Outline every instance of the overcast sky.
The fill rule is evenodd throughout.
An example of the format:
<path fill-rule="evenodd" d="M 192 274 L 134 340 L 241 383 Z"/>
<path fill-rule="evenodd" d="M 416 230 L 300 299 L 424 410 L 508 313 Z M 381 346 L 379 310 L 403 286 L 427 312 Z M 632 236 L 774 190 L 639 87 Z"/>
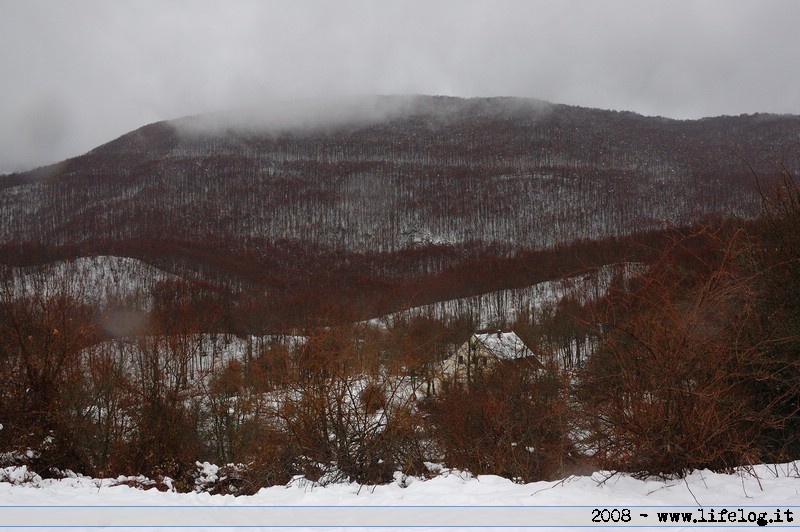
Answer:
<path fill-rule="evenodd" d="M 460 96 L 515 96 L 539 98 L 555 102 L 681 118 L 760 112 L 800 114 L 800 0 L 319 0 L 0 0 L 0 172 L 31 167 L 79 154 L 142 125 L 159 120 L 293 98 L 358 94 L 438 94 Z"/>

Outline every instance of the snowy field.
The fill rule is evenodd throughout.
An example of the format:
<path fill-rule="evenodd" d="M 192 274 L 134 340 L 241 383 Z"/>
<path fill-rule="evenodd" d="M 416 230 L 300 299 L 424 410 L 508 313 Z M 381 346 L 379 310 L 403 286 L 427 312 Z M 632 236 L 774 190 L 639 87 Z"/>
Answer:
<path fill-rule="evenodd" d="M 734 474 L 696 472 L 681 480 L 638 480 L 626 475 L 594 474 L 590 476 L 574 476 L 560 481 L 518 484 L 497 476 L 479 476 L 443 469 L 431 480 L 404 478 L 398 474 L 394 483 L 378 486 L 361 486 L 353 484 L 314 485 L 300 478 L 285 486 L 264 489 L 252 496 L 210 495 L 206 493 L 180 493 L 142 490 L 119 484 L 118 480 L 79 477 L 48 481 L 26 475 L 23 468 L 0 470 L 0 529 L 44 529 L 235 530 L 253 529 L 276 530 L 448 530 L 496 528 L 505 530 L 614 528 L 687 530 L 701 527 L 722 530 L 741 527 L 800 528 L 800 461 L 790 464 L 757 466 Z M 674 518 L 691 518 L 688 524 L 670 522 Z"/>

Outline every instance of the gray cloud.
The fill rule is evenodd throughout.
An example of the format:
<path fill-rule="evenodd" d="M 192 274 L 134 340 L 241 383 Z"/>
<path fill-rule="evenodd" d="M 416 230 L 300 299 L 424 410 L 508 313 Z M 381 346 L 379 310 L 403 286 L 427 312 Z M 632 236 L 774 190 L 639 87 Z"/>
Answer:
<path fill-rule="evenodd" d="M 161 1 L 110 2 L 103 0 L 0 0 L 0 171 L 25 168 L 77 155 L 145 123 L 179 116 L 300 99 L 367 94 L 443 94 L 459 96 L 521 96 L 592 107 L 620 109 L 679 118 L 758 112 L 800 113 L 800 78 L 798 71 L 800 36 L 793 26 L 800 17 L 800 3 L 793 0 L 561 0 L 291 0 Z"/>

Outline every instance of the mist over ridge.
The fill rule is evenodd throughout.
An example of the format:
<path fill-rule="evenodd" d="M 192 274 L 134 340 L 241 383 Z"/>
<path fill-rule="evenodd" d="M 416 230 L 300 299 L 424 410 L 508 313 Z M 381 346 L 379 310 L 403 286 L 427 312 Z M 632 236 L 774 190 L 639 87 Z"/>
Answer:
<path fill-rule="evenodd" d="M 462 98 L 438 95 L 354 95 L 350 96 L 285 99 L 217 112 L 184 117 L 169 121 L 179 132 L 187 134 L 220 134 L 227 130 L 274 134 L 289 131 L 300 132 L 307 130 L 329 130 L 344 126 L 364 127 L 415 116 L 423 116 L 428 118 L 432 127 L 444 127 L 467 107 L 473 114 L 509 116 L 527 112 L 540 117 L 554 105 L 539 99 L 503 97 L 483 98 Z"/>

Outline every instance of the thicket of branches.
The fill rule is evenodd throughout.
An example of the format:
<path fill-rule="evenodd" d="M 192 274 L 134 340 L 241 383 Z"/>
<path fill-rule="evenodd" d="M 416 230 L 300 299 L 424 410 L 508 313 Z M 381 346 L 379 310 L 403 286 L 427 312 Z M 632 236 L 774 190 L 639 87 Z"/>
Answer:
<path fill-rule="evenodd" d="M 723 470 L 750 463 L 788 461 L 800 457 L 800 432 L 798 428 L 800 397 L 798 333 L 800 274 L 800 239 L 796 230 L 800 214 L 797 187 L 788 179 L 766 197 L 764 216 L 746 230 L 739 225 L 709 229 L 677 240 L 633 287 L 610 295 L 594 314 L 602 341 L 581 374 L 577 390 L 582 405 L 577 415 L 603 467 L 649 475 L 684 474 L 696 468 Z"/>
<path fill-rule="evenodd" d="M 577 452 L 570 438 L 572 418 L 568 408 L 566 383 L 557 368 L 552 367 L 542 371 L 535 371 L 523 364 L 501 365 L 488 374 L 479 376 L 469 387 L 447 386 L 439 395 L 428 400 L 424 407 L 431 426 L 436 428 L 432 436 L 443 460 L 449 466 L 467 470 L 477 474 L 494 474 L 525 482 L 546 479 L 558 478 L 580 466 Z"/>

